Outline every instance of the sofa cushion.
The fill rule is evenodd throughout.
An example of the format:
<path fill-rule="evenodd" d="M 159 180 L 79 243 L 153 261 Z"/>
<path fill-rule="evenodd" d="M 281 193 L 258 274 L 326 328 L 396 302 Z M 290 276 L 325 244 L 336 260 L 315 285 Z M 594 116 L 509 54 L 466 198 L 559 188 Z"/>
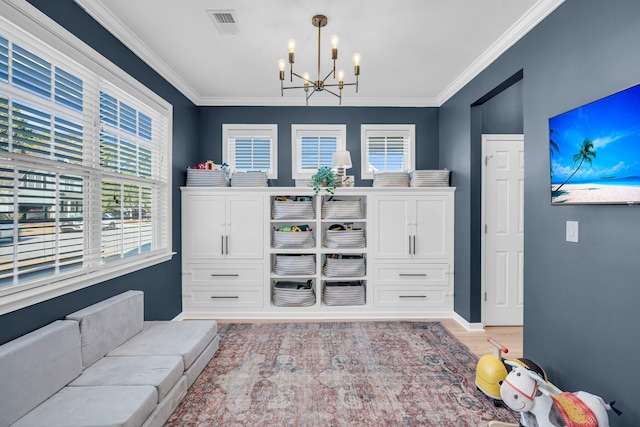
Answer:
<path fill-rule="evenodd" d="M 128 340 L 142 330 L 144 319 L 144 310 L 143 291 L 128 291 L 68 315 L 66 319 L 75 320 L 80 323 L 82 357 L 83 368 L 87 368 L 109 352 Z"/>
<path fill-rule="evenodd" d="M 0 426 L 9 425 L 40 404 L 81 374 L 82 370 L 79 327 L 76 321 L 56 321 L 46 326 L 0 346 Z"/>
<path fill-rule="evenodd" d="M 158 402 L 160 402 L 178 381 L 182 375 L 184 370 L 182 357 L 176 356 L 143 356 L 121 357 L 104 357 L 85 370 L 79 377 L 69 384 L 70 386 L 141 385 L 148 385 L 156 387 L 158 395 Z"/>
<path fill-rule="evenodd" d="M 185 370 L 189 368 L 194 361 L 210 343 L 217 334 L 217 323 L 213 321 L 161 321 L 157 322 L 145 322 L 143 331 L 108 354 L 110 356 L 136 356 L 159 355 L 179 355 L 183 358 Z"/>
<path fill-rule="evenodd" d="M 15 423 L 13 427 L 74 427 L 97 426 L 105 427 L 110 426 L 135 427 L 141 426 L 156 407 L 157 401 L 156 389 L 151 386 L 88 386 L 86 387 L 66 387 L 61 390 Z"/>
<path fill-rule="evenodd" d="M 216 335 L 216 336 L 213 340 L 197 358 L 192 365 L 185 371 L 185 375 L 187 378 L 189 388 L 195 381 L 219 349 L 220 335 Z"/>
<path fill-rule="evenodd" d="M 144 423 L 142 427 L 163 427 L 171 415 L 177 408 L 185 397 L 188 389 L 187 380 L 185 376 L 182 376 L 176 385 L 171 389 L 167 395 L 156 407 Z"/>

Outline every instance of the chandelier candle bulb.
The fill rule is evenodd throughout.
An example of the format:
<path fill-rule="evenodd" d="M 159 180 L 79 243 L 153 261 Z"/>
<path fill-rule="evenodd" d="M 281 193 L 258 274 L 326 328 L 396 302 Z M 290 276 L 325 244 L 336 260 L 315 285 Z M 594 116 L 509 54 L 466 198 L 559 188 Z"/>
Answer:
<path fill-rule="evenodd" d="M 280 80 L 284 80 L 285 71 L 286 67 L 286 62 L 284 59 L 280 59 L 279 62 L 279 74 Z"/>
<path fill-rule="evenodd" d="M 295 48 L 295 40 L 293 39 L 289 39 L 288 42 L 288 59 L 290 64 L 294 64 L 295 62 L 295 56 L 294 52 Z M 292 83 L 293 81 L 293 68 L 291 65 L 291 70 L 290 79 Z"/>
<path fill-rule="evenodd" d="M 308 91 L 309 89 L 309 74 L 310 73 L 306 72 L 302 75 L 304 82 L 304 87 L 305 91 Z"/>
<path fill-rule="evenodd" d="M 332 52 L 332 58 L 334 61 L 338 59 L 338 52 L 337 47 L 339 39 L 337 35 L 333 35 L 331 38 Z"/>

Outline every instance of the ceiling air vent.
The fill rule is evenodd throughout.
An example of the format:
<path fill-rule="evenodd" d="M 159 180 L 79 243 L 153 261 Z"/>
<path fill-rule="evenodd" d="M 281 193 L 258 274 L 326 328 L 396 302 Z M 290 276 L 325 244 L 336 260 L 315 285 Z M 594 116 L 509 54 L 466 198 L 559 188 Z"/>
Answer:
<path fill-rule="evenodd" d="M 217 29 L 219 33 L 225 35 L 238 33 L 239 31 L 235 14 L 234 10 L 207 10 L 208 14 L 212 20 Z"/>

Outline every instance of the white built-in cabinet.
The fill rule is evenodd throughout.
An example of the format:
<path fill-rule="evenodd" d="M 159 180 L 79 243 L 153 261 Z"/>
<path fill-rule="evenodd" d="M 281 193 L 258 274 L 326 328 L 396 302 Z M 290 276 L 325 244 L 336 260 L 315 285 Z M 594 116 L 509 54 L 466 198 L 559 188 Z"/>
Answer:
<path fill-rule="evenodd" d="M 372 242 L 373 248 L 373 263 L 372 280 L 374 284 L 374 305 L 377 310 L 418 310 L 431 313 L 445 313 L 453 309 L 453 192 L 439 191 L 421 191 L 415 194 L 411 189 L 388 194 L 372 195 L 374 231 Z"/>
<path fill-rule="evenodd" d="M 214 193 L 206 191 L 183 192 L 182 200 L 183 296 L 183 312 L 213 313 L 218 309 L 244 310 L 264 307 L 264 279 L 264 196 L 257 194 L 234 195 L 229 192 L 223 193 Z"/>
<path fill-rule="evenodd" d="M 447 259 L 453 242 L 449 238 L 450 227 L 453 222 L 448 198 L 438 195 L 420 195 L 404 194 L 402 195 L 381 195 L 373 196 L 375 228 L 376 235 L 373 244 L 373 254 L 376 259 L 420 259 L 431 260 L 440 258 Z"/>
<path fill-rule="evenodd" d="M 183 244 L 184 255 L 188 260 L 253 259 L 262 259 L 264 253 L 263 232 L 264 226 L 263 197 L 259 195 L 250 196 L 216 195 L 199 192 L 191 194 L 186 194 L 183 198 L 182 226 L 184 235 Z"/>
<path fill-rule="evenodd" d="M 312 189 L 298 187 L 231 188 L 182 187 L 182 222 L 183 318 L 381 318 L 436 317 L 453 315 L 453 272 L 454 188 L 338 188 L 332 196 L 323 191 L 316 196 Z M 304 283 L 311 288 L 303 306 L 288 306 L 286 297 L 276 288 L 292 282 Z M 362 291 L 362 297 L 336 298 L 335 289 L 347 282 Z M 302 232 L 281 232 L 288 227 L 302 227 Z M 332 211 L 339 204 L 348 205 L 345 211 Z M 345 232 L 332 230 L 343 225 Z M 294 244 L 288 244 L 288 239 L 295 239 Z"/>

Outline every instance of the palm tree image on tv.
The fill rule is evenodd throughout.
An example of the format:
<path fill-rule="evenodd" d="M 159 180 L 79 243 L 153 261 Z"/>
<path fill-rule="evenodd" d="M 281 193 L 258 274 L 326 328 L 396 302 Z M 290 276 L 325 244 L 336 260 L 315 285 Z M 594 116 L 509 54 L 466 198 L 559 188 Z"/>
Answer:
<path fill-rule="evenodd" d="M 553 135 L 558 133 L 553 129 L 550 129 L 549 134 L 549 141 L 550 145 L 549 147 L 550 153 L 550 157 L 553 157 L 554 152 L 558 152 L 559 148 L 557 144 L 554 140 L 554 136 Z M 550 168 L 550 175 L 552 178 L 553 174 L 553 170 L 551 166 Z"/>
<path fill-rule="evenodd" d="M 581 147 L 580 151 L 573 156 L 574 163 L 578 163 L 576 168 L 567 178 L 563 183 L 554 190 L 551 191 L 558 192 L 562 186 L 568 182 L 578 171 L 585 161 L 591 166 L 594 158 L 596 157 L 596 153 L 593 149 L 593 143 L 590 139 L 585 139 Z"/>
<path fill-rule="evenodd" d="M 552 205 L 569 204 L 640 204 L 640 84 L 625 90 L 550 118 L 549 123 L 550 191 Z"/>

